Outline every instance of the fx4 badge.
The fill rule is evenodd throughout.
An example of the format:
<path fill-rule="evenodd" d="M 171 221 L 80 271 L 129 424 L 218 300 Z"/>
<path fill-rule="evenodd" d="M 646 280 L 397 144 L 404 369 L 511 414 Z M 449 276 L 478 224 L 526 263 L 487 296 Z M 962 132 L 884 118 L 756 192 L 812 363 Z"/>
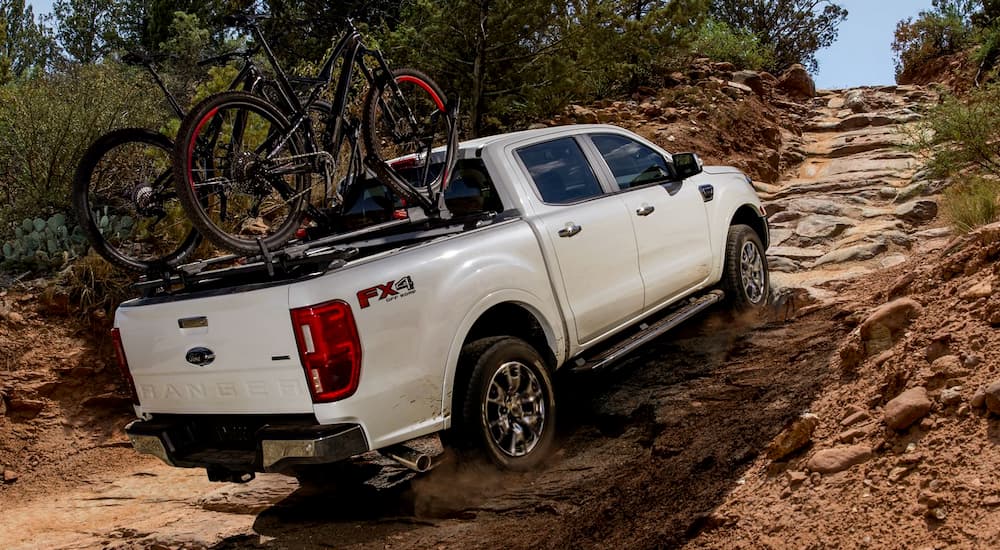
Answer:
<path fill-rule="evenodd" d="M 407 296 L 415 292 L 415 286 L 410 276 L 405 276 L 397 280 L 390 281 L 384 284 L 380 284 L 361 290 L 357 292 L 357 297 L 361 310 L 370 306 L 372 300 L 377 298 L 377 301 L 392 301 L 399 298 Z"/>

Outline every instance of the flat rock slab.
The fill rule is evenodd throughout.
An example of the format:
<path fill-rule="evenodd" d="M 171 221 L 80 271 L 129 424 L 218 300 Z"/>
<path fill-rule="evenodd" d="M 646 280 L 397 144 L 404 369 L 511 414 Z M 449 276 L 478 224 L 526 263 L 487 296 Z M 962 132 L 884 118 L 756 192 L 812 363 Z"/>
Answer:
<path fill-rule="evenodd" d="M 800 236 L 812 239 L 827 238 L 832 238 L 837 236 L 844 232 L 844 230 L 855 225 L 854 220 L 845 217 L 816 214 L 807 217 L 799 222 L 796 227 L 795 233 Z"/>
<path fill-rule="evenodd" d="M 905 142 L 905 137 L 893 128 L 889 127 L 880 127 L 876 128 L 868 128 L 856 131 L 839 134 L 836 138 L 820 141 L 809 145 L 804 149 L 808 154 L 825 156 L 829 158 L 838 158 L 876 151 L 885 150 L 893 150 L 900 145 Z"/>
<path fill-rule="evenodd" d="M 883 242 L 869 243 L 851 246 L 832 251 L 818 258 L 812 266 L 816 267 L 827 264 L 842 263 L 852 261 L 864 261 L 874 258 L 888 250 L 887 244 Z"/>
<path fill-rule="evenodd" d="M 857 218 L 861 213 L 861 209 L 856 207 L 846 205 L 823 198 L 799 198 L 787 201 L 783 203 L 787 211 L 818 214 L 830 216 L 839 216 L 847 218 Z"/>
<path fill-rule="evenodd" d="M 893 175 L 897 177 L 899 173 L 911 169 L 914 162 L 909 156 L 901 158 L 894 155 L 894 158 L 873 158 L 866 156 L 855 156 L 832 159 L 827 162 L 818 162 L 806 163 L 799 168 L 798 177 L 821 180 L 851 175 L 859 179 L 890 170 Z"/>
<path fill-rule="evenodd" d="M 773 256 L 799 260 L 817 258 L 824 255 L 823 251 L 807 248 L 794 247 L 778 246 L 768 248 L 767 253 L 768 257 Z"/>
<path fill-rule="evenodd" d="M 779 245 L 793 236 L 794 232 L 790 229 L 774 228 L 772 227 L 770 231 L 770 245 Z"/>
<path fill-rule="evenodd" d="M 865 113 L 852 115 L 837 121 L 831 121 L 807 124 L 804 130 L 808 132 L 819 132 L 846 131 L 869 127 L 887 126 L 904 124 L 920 120 L 923 116 L 912 112 L 902 112 L 895 114 L 871 114 Z"/>
<path fill-rule="evenodd" d="M 799 271 L 801 268 L 800 264 L 786 257 L 774 256 L 767 256 L 768 270 L 787 273 L 793 273 Z"/>

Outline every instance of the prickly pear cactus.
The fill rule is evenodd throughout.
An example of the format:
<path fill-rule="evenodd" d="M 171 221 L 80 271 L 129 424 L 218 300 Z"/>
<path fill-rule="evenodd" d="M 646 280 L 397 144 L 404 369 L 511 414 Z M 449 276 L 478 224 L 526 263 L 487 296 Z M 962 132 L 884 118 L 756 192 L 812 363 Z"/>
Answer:
<path fill-rule="evenodd" d="M 59 268 L 68 261 L 84 253 L 88 243 L 85 235 L 79 226 L 71 226 L 65 215 L 58 213 L 46 219 L 38 218 L 24 220 L 13 228 L 13 238 L 4 242 L 0 248 L 0 268 L 10 268 L 44 270 Z M 109 227 L 116 223 L 117 230 L 127 232 L 128 228 L 123 228 L 121 220 L 108 219 Z"/>

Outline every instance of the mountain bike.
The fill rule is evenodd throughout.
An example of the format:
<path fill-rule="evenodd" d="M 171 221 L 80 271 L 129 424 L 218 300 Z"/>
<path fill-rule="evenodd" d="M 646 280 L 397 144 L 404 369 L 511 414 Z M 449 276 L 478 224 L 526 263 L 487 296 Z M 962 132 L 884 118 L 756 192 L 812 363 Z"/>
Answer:
<path fill-rule="evenodd" d="M 412 69 L 391 70 L 380 51 L 366 47 L 359 31 L 349 19 L 344 32 L 305 93 L 297 95 L 262 33 L 259 22 L 265 15 L 241 15 L 228 17 L 225 24 L 249 30 L 275 72 L 277 100 L 239 91 L 216 93 L 195 106 L 181 124 L 174 150 L 174 180 L 180 202 L 197 229 L 215 246 L 241 254 L 267 253 L 279 248 L 307 227 L 331 231 L 343 209 L 345 191 L 369 169 L 406 203 L 410 220 L 449 216 L 441 195 L 454 164 L 457 147 L 457 105 L 449 105 L 441 88 L 422 72 Z M 310 116 L 311 108 L 333 87 L 332 109 L 323 117 Z M 445 151 L 444 170 L 431 171 L 427 160 L 435 149 Z M 359 116 L 355 107 L 359 80 L 368 88 Z M 418 177 L 408 179 L 400 175 L 399 168 L 426 167 Z M 365 144 L 363 155 L 357 138 Z"/>
<path fill-rule="evenodd" d="M 142 128 L 125 128 L 112 131 L 99 137 L 85 151 L 75 173 L 71 198 L 77 219 L 95 251 L 116 267 L 142 272 L 161 271 L 179 265 L 198 247 L 202 239 L 180 204 L 173 182 L 172 161 L 173 141 L 162 133 Z M 242 58 L 242 67 L 230 84 L 228 89 L 241 89 L 250 93 L 275 95 L 274 86 L 254 62 L 258 47 L 252 47 L 201 60 L 198 66 L 219 65 Z M 157 65 L 166 57 L 130 52 L 121 58 L 125 64 L 144 67 L 162 91 L 173 114 L 182 120 L 186 113 L 157 70 Z M 321 101 L 312 105 L 313 112 L 330 111 L 329 102 Z"/>

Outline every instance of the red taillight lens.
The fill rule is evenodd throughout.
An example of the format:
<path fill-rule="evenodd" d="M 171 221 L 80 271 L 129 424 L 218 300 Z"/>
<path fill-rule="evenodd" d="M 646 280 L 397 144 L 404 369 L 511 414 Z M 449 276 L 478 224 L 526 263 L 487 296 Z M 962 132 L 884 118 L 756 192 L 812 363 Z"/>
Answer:
<path fill-rule="evenodd" d="M 408 214 L 406 210 L 402 209 L 396 209 L 393 211 L 392 218 L 395 220 L 404 220 L 408 219 Z"/>
<path fill-rule="evenodd" d="M 130 392 L 133 404 L 139 405 L 139 401 L 134 381 L 129 369 L 119 329 L 116 327 L 111 330 L 112 338 L 116 353 L 118 366 L 121 374 Z"/>
<path fill-rule="evenodd" d="M 314 402 L 331 402 L 351 396 L 357 389 L 360 377 L 361 347 L 358 332 L 350 306 L 345 302 L 339 300 L 291 310 L 292 323 L 301 361 L 303 365 Z"/>
<path fill-rule="evenodd" d="M 401 170 L 411 168 L 420 167 L 424 165 L 423 158 L 416 155 L 411 156 L 396 160 L 389 163 L 392 168 L 396 170 Z"/>

